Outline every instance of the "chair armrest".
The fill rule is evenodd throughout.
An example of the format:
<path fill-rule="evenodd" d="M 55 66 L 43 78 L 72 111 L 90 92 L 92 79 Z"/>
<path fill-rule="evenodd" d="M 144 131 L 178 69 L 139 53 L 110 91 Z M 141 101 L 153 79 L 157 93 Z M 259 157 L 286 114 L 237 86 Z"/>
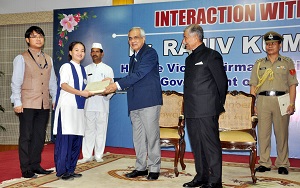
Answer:
<path fill-rule="evenodd" d="M 180 129 L 180 128 L 185 126 L 184 116 L 182 113 L 179 117 L 178 122 L 178 129 Z"/>
<path fill-rule="evenodd" d="M 252 115 L 254 116 L 251 116 L 252 122 L 258 122 L 258 119 L 256 115 Z"/>
<path fill-rule="evenodd" d="M 178 127 L 178 134 L 181 136 L 179 137 L 184 137 L 185 132 L 184 129 L 185 125 L 184 116 L 183 114 L 179 116 Z"/>
<path fill-rule="evenodd" d="M 254 116 L 251 116 L 252 125 L 252 129 L 251 134 L 254 138 L 257 142 L 256 128 L 256 127 L 258 123 L 258 119 L 256 115 L 252 115 Z"/>
<path fill-rule="evenodd" d="M 255 129 L 257 125 L 258 121 L 258 119 L 256 115 L 252 116 L 251 115 L 252 129 Z"/>

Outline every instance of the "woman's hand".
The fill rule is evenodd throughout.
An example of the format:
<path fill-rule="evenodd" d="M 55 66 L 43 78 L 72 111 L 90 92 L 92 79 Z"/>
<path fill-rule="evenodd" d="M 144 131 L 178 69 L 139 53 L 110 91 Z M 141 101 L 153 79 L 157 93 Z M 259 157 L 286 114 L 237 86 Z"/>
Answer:
<path fill-rule="evenodd" d="M 95 95 L 87 90 L 83 90 L 81 91 L 80 92 L 80 96 L 86 97 L 87 98 L 93 95 Z"/>

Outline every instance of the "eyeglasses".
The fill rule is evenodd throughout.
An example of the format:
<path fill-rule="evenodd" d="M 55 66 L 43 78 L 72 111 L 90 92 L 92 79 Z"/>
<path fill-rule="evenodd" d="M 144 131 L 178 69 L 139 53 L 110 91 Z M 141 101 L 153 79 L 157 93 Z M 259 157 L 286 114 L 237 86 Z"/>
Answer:
<path fill-rule="evenodd" d="M 38 39 L 42 39 L 46 38 L 42 35 L 35 35 L 28 37 L 30 38 L 34 38 L 35 39 L 40 38 Z"/>
<path fill-rule="evenodd" d="M 143 37 L 135 36 L 133 37 L 128 37 L 129 42 L 130 41 L 134 40 L 138 40 L 142 38 Z"/>

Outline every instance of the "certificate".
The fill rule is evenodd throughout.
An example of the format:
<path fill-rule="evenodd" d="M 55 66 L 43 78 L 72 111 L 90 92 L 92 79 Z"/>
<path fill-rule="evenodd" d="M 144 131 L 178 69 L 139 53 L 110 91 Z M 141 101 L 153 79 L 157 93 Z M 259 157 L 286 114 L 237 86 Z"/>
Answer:
<path fill-rule="evenodd" d="M 102 93 L 105 89 L 110 83 L 110 80 L 104 80 L 106 81 L 102 81 L 92 82 L 88 83 L 85 89 L 86 90 L 87 90 L 92 93 L 97 94 L 98 94 Z"/>
<path fill-rule="evenodd" d="M 278 96 L 278 100 L 281 113 L 282 116 L 287 114 L 287 109 L 290 104 L 290 97 L 288 92 L 287 94 L 280 96 Z"/>

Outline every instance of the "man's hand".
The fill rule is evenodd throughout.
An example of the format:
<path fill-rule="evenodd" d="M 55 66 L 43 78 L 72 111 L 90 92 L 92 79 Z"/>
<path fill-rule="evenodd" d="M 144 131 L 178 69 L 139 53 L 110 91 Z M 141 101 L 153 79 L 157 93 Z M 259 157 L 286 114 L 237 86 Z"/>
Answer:
<path fill-rule="evenodd" d="M 295 106 L 296 105 L 292 104 L 290 105 L 289 105 L 287 109 L 287 113 L 290 115 L 293 115 L 295 111 Z"/>
<path fill-rule="evenodd" d="M 18 107 L 14 107 L 14 112 L 17 113 L 23 113 L 23 107 L 21 106 L 16 106 Z"/>
<path fill-rule="evenodd" d="M 114 83 L 109 84 L 107 87 L 106 87 L 104 92 L 102 93 L 105 95 L 112 93 L 114 93 L 117 89 L 117 85 Z"/>

